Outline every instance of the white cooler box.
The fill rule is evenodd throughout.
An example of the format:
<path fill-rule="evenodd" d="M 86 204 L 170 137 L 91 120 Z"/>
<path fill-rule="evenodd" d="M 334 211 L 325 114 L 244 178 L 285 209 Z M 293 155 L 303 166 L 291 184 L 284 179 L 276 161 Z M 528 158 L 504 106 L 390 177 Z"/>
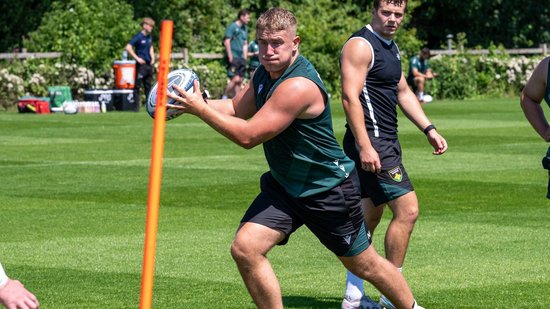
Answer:
<path fill-rule="evenodd" d="M 109 89 L 91 89 L 89 90 L 84 90 L 84 101 L 95 101 L 100 103 L 100 107 L 103 103 L 104 104 L 107 111 L 111 111 L 115 110 L 115 106 L 113 102 L 113 90 Z"/>

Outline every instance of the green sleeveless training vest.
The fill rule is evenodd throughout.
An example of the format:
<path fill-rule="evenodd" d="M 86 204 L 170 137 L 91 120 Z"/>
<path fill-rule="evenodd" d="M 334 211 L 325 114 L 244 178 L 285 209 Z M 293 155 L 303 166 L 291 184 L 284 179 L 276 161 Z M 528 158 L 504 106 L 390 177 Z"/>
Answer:
<path fill-rule="evenodd" d="M 277 86 L 287 79 L 297 77 L 303 77 L 309 79 L 318 85 L 326 97 L 326 106 L 324 111 L 314 119 L 295 119 L 288 128 L 272 139 L 263 143 L 264 152 L 272 175 L 286 190 L 292 197 L 304 197 L 329 190 L 345 180 L 354 167 L 353 161 L 346 156 L 335 138 L 332 123 L 330 105 L 326 89 L 316 70 L 308 60 L 300 55 L 286 70 L 278 79 L 272 80 L 263 65 L 258 68 L 253 79 L 256 105 L 259 110 L 270 97 Z"/>

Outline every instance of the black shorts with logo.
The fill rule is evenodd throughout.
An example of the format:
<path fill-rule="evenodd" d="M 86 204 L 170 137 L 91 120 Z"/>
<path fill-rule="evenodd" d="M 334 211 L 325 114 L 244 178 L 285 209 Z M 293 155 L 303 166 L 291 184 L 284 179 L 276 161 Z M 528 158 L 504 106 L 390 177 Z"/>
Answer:
<path fill-rule="evenodd" d="M 238 57 L 234 57 L 232 62 L 229 65 L 227 71 L 227 76 L 231 78 L 238 75 L 238 76 L 243 77 L 245 76 L 246 70 L 246 66 L 247 64 L 245 59 L 243 58 Z"/>
<path fill-rule="evenodd" d="M 328 249 L 338 256 L 354 256 L 367 249 L 371 242 L 370 236 L 364 222 L 359 191 L 359 180 L 355 170 L 343 183 L 327 191 L 301 198 L 292 197 L 285 190 L 273 177 L 270 172 L 263 174 L 260 181 L 261 191 L 249 208 L 240 223 L 249 222 L 257 223 L 285 233 L 286 237 L 279 245 L 286 244 L 291 234 L 303 225 L 307 226 Z"/>
<path fill-rule="evenodd" d="M 343 146 L 345 152 L 355 163 L 359 175 L 361 186 L 361 194 L 363 198 L 371 198 L 375 206 L 384 204 L 414 190 L 407 173 L 402 163 L 401 148 L 399 141 L 396 139 L 371 138 L 370 142 L 377 152 L 381 162 L 382 168 L 380 174 L 369 172 L 362 169 L 356 144 L 352 132 L 348 129 L 344 135 Z"/>

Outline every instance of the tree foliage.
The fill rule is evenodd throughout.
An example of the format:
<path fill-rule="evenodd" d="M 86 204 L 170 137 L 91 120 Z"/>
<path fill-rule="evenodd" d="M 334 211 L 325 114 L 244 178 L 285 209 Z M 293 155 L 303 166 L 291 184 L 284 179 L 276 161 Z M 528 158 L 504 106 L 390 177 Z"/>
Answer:
<path fill-rule="evenodd" d="M 52 9 L 45 15 L 39 28 L 30 34 L 25 44 L 30 51 L 60 51 L 64 53 L 65 60 L 97 70 L 108 71 L 113 60 L 118 59 L 122 48 L 139 29 L 139 20 L 147 16 L 156 20 L 157 26 L 153 32 L 153 40 L 157 51 L 161 20 L 170 20 L 174 21 L 173 51 L 177 52 L 186 47 L 190 52 L 223 53 L 222 38 L 226 27 L 237 18 L 237 12 L 244 7 L 251 11 L 250 40 L 255 36 L 255 21 L 260 14 L 269 8 L 277 6 L 289 9 L 296 14 L 299 24 L 299 34 L 302 39 L 301 52 L 314 63 L 331 92 L 339 92 L 339 56 L 342 46 L 350 35 L 371 20 L 372 1 L 302 0 L 287 1 L 269 0 L 235 0 L 231 1 L 217 0 L 115 0 L 60 0 L 53 2 Z M 403 28 L 398 33 L 397 40 L 404 58 L 416 53 L 422 44 L 416 37 L 416 29 L 408 29 L 407 24 L 410 14 L 418 4 L 419 0 L 410 0 L 408 6 L 408 15 Z M 207 64 L 212 72 L 223 72 L 223 63 L 219 60 L 217 64 Z M 216 85 L 225 83 L 225 74 L 221 73 L 217 80 L 209 79 Z M 193 65 L 207 65 L 206 61 L 193 61 Z"/>
<path fill-rule="evenodd" d="M 149 15 L 157 20 L 170 19 L 174 21 L 174 49 L 188 48 L 192 52 L 214 52 L 223 53 L 221 42 L 224 33 L 225 27 L 235 20 L 238 10 L 245 7 L 251 11 L 250 40 L 255 36 L 255 26 L 254 22 L 261 13 L 271 7 L 282 7 L 293 11 L 297 17 L 299 25 L 298 32 L 302 39 L 301 53 L 312 61 L 327 84 L 330 91 L 339 91 L 339 54 L 343 44 L 352 33 L 370 21 L 372 6 L 371 1 L 358 2 L 354 1 L 318 0 L 272 1 L 260 0 L 236 1 L 203 1 L 183 0 L 179 1 L 161 0 L 146 1 L 142 0 L 137 0 L 133 2 L 136 18 Z M 398 35 L 400 47 L 405 57 L 417 52 L 422 43 L 415 38 L 415 30 L 402 29 Z M 412 11 L 419 1 L 411 0 L 409 4 L 408 12 Z"/>
<path fill-rule="evenodd" d="M 68 62 L 86 66 L 94 70 L 103 71 L 110 69 L 113 61 L 120 58 L 123 49 L 127 42 L 139 29 L 139 24 L 132 19 L 132 7 L 123 1 L 115 0 L 68 0 L 54 2 L 50 11 L 45 14 L 38 29 L 30 33 L 28 40 L 25 40 L 25 46 L 29 51 L 40 52 L 62 52 L 64 60 Z"/>
<path fill-rule="evenodd" d="M 477 0 L 465 1 L 443 0 L 424 0 L 412 18 L 412 25 L 418 29 L 418 34 L 421 39 L 428 41 L 429 47 L 438 48 L 445 43 L 447 34 L 466 33 L 470 47 L 480 46 L 485 49 L 492 43 L 509 48 L 515 48 L 538 47 L 538 44 L 550 42 L 550 6 L 548 1 L 530 0 L 501 0 L 491 1 Z"/>
<path fill-rule="evenodd" d="M 39 25 L 44 12 L 46 12 L 53 0 L 30 0 L 8 1 L 2 0 L 4 1 L 0 1 L 0 12 L 2 12 L 2 18 L 0 18 L 0 37 L 2 38 L 0 41 L 0 52 L 5 51 L 9 51 L 10 52 L 22 48 L 23 44 L 22 40 L 27 33 L 35 30 Z"/>
<path fill-rule="evenodd" d="M 230 2 L 217 0 L 212 1 L 200 0 L 181 0 L 177 1 L 169 0 L 133 0 L 134 10 L 134 17 L 137 19 L 148 16 L 156 20 L 159 26 L 162 20 L 171 20 L 174 22 L 173 45 L 174 49 L 188 48 L 190 52 L 222 52 L 222 38 L 226 26 L 236 19 L 237 12 L 240 8 L 240 2 L 233 5 Z M 153 36 L 158 38 L 160 27 L 154 30 Z"/>
<path fill-rule="evenodd" d="M 316 66 L 330 93 L 339 97 L 340 88 L 339 59 L 341 48 L 351 34 L 370 22 L 373 0 L 120 0 L 22 0 L 18 2 L 1 2 L 0 9 L 6 17 L 0 21 L 0 31 L 7 32 L 0 45 L 11 46 L 18 40 L 10 36 L 13 31 L 7 25 L 20 21 L 21 29 L 35 29 L 24 42 L 30 52 L 63 52 L 63 59 L 38 59 L 0 61 L 0 105 L 9 108 L 20 95 L 45 95 L 48 86 L 60 83 L 70 85 L 76 98 L 82 89 L 113 87 L 112 62 L 120 58 L 124 46 L 140 29 L 139 22 L 144 17 L 152 17 L 158 23 L 153 32 L 154 48 L 158 51 L 160 23 L 168 19 L 174 21 L 173 53 L 187 47 L 191 53 L 223 53 L 222 39 L 226 26 L 235 20 L 240 9 L 245 8 L 251 10 L 250 39 L 255 36 L 255 21 L 260 14 L 271 7 L 284 7 L 294 12 L 298 19 L 301 41 L 300 51 Z M 518 45 L 548 41 L 548 29 L 542 26 L 549 23 L 548 8 L 533 4 L 530 0 L 523 6 L 512 0 L 498 0 L 491 3 L 477 0 L 457 4 L 448 0 L 409 0 L 405 21 L 396 38 L 401 54 L 404 72 L 406 71 L 409 57 L 416 53 L 434 33 L 445 35 L 456 25 L 455 44 L 467 46 L 481 45 L 492 49 L 499 48 L 502 42 Z M 441 75 L 431 83 L 429 92 L 439 98 L 464 98 L 487 95 L 517 94 L 532 69 L 534 61 L 510 59 L 506 56 L 493 58 L 473 57 L 463 54 L 452 57 L 435 57 L 431 66 Z M 220 97 L 227 82 L 224 63 L 220 60 L 191 58 L 190 62 L 172 61 L 172 67 L 188 67 L 198 72 L 202 84 L 215 97 Z M 503 21 L 497 19 L 510 13 L 512 17 Z M 46 4 L 51 4 L 50 10 L 43 14 Z M 40 24 L 30 25 L 42 17 Z M 418 22 L 423 19 L 430 21 L 425 24 Z M 28 14 L 28 25 L 23 19 Z M 427 43 L 432 49 L 438 47 Z"/>

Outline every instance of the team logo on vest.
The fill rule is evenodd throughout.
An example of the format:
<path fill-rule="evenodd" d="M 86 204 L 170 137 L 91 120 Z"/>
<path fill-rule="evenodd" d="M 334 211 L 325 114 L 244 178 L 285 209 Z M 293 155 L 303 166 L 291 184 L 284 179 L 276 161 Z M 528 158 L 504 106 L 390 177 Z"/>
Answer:
<path fill-rule="evenodd" d="M 263 88 L 263 84 L 260 84 L 258 88 L 258 93 L 262 93 L 261 92 Z"/>
<path fill-rule="evenodd" d="M 397 182 L 401 182 L 403 177 L 403 174 L 399 166 L 396 167 L 388 171 L 389 176 L 395 181 Z"/>
<path fill-rule="evenodd" d="M 338 168 L 345 172 L 345 177 L 348 178 L 350 173 L 346 172 L 345 167 L 343 164 L 339 164 L 339 160 L 337 158 L 336 160 L 332 162 L 337 166 L 338 166 Z"/>
<path fill-rule="evenodd" d="M 396 56 L 398 60 L 402 60 L 400 58 L 400 54 L 398 53 L 396 53 Z"/>

